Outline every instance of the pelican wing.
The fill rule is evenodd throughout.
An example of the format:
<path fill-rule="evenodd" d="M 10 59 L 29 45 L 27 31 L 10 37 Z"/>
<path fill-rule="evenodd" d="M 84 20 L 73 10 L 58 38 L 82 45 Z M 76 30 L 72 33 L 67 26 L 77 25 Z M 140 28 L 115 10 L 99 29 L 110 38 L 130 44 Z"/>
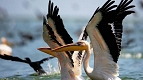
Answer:
<path fill-rule="evenodd" d="M 56 5 L 53 9 L 53 2 L 52 4 L 50 0 L 49 2 L 48 11 L 47 17 L 49 26 L 54 30 L 58 33 L 57 34 L 61 37 L 65 44 L 73 43 L 73 41 L 71 40 L 73 40 L 66 30 L 64 26 L 63 22 L 60 16 L 59 14 L 58 16 L 59 9 Z"/>
<path fill-rule="evenodd" d="M 104 12 L 104 15 L 113 9 L 113 8 L 117 7 L 117 5 L 112 5 L 115 1 L 108 0 L 101 8 L 98 7 L 95 11 L 92 17 L 91 17 L 91 19 L 89 20 L 88 25 L 85 27 L 85 30 L 83 31 L 81 40 L 87 40 L 87 36 L 88 36 L 87 30 L 86 29 L 88 28 L 87 26 L 89 25 L 90 22 L 91 22 L 91 20 L 94 21 L 95 25 L 97 25 L 100 21 L 101 18 L 100 16 L 96 18 L 95 18 L 95 14 L 97 14 L 100 11 L 100 12 Z M 80 57 L 81 55 L 83 55 L 83 52 L 80 52 L 78 53 L 80 55 L 76 57 Z M 91 49 L 92 49 L 92 45 L 91 45 Z M 105 47 L 105 45 L 101 45 Z M 100 15 L 100 13 L 98 15 Z M 102 13 L 103 16 L 103 13 Z M 102 43 L 103 44 L 103 42 Z M 94 18 L 95 18 L 95 19 Z M 94 19 L 94 20 L 93 19 Z M 98 21 L 99 21 L 99 22 Z M 94 25 L 94 24 L 93 24 Z M 105 48 L 104 48 L 105 49 Z M 82 54 L 81 53 L 82 53 Z"/>
<path fill-rule="evenodd" d="M 132 13 L 133 13 L 135 12 L 131 10 L 127 10 L 136 6 L 132 5 L 128 5 L 134 0 L 127 1 L 129 0 L 122 0 L 115 10 L 112 10 L 105 14 L 107 15 L 103 16 L 103 18 L 99 25 L 97 27 L 101 33 L 106 43 L 107 44 L 110 51 L 110 53 L 112 56 L 114 61 L 117 62 L 118 60 L 119 54 L 120 56 L 121 46 L 122 37 L 123 27 L 122 22 L 124 18 L 128 15 Z M 103 28 L 109 31 L 108 34 L 107 36 L 107 34 L 106 32 L 105 34 Z M 112 26 L 107 23 L 111 23 L 114 25 Z M 114 36 L 112 35 L 111 37 L 111 35 L 113 32 Z M 106 28 L 104 27 L 107 26 Z M 112 37 L 114 37 L 115 35 L 115 38 Z M 111 30 L 108 30 L 110 29 L 111 29 Z M 111 32 L 111 31 L 112 30 L 112 33 Z M 114 41 L 111 41 L 112 40 Z"/>
<path fill-rule="evenodd" d="M 129 6 L 128 6 L 132 1 L 132 0 L 130 1 L 126 0 L 122 0 L 115 10 L 110 10 L 116 6 L 111 6 L 110 8 L 109 4 L 112 4 L 110 3 L 106 4 L 108 3 L 105 4 L 108 5 L 108 6 L 102 6 L 102 8 L 99 8 L 95 11 L 94 16 L 95 14 L 95 13 L 100 12 L 101 12 L 102 18 L 100 22 L 99 20 L 99 23 L 94 26 L 97 28 L 103 39 L 102 45 L 103 44 L 105 43 L 103 42 L 107 43 L 105 45 L 108 46 L 109 52 L 112 56 L 114 62 L 117 62 L 118 60 L 118 58 L 120 54 L 121 46 L 122 30 L 122 20 L 129 14 L 133 13 L 134 11 L 127 10 L 134 7 L 133 5 Z M 113 23 L 115 27 L 114 28 L 115 31 L 114 32 L 111 26 L 110 24 L 109 26 L 109 23 Z M 92 18 L 90 21 L 90 23 L 92 19 L 93 20 Z M 91 17 L 94 18 L 94 17 L 95 16 Z"/>
<path fill-rule="evenodd" d="M 47 21 L 44 17 L 43 20 L 43 36 L 44 40 L 51 48 L 55 48 L 63 45 L 73 43 L 72 39 L 64 27 L 63 22 L 60 16 L 59 14 L 58 16 L 58 12 L 59 10 L 56 5 L 53 10 L 53 2 L 52 4 L 50 0 L 48 8 Z M 63 54 L 57 53 L 58 55 L 60 54 L 64 60 L 64 61 L 69 63 L 73 72 L 74 72 L 74 75 L 81 75 L 81 64 L 83 56 L 83 51 L 67 51 L 63 52 L 61 53 Z M 50 52 L 45 49 L 47 48 L 43 49 L 45 48 L 41 49 L 43 48 L 40 49 L 47 52 Z M 48 21 L 48 25 L 47 23 Z"/>
<path fill-rule="evenodd" d="M 94 74 L 103 75 L 105 80 L 108 75 L 108 80 L 110 75 L 111 76 L 117 77 L 118 75 L 118 65 L 116 64 L 120 55 L 119 50 L 120 52 L 118 44 L 122 43 L 121 42 L 120 40 L 119 43 L 117 38 L 121 38 L 122 34 L 122 26 L 117 27 L 117 26 L 114 27 L 115 31 L 115 32 L 109 24 L 110 23 L 118 25 L 116 22 L 124 19 L 125 17 L 122 18 L 121 13 L 122 15 L 127 10 L 133 7 L 131 6 L 126 8 L 127 4 L 129 4 L 132 2 L 127 3 L 125 3 L 129 1 L 127 0 L 122 0 L 120 4 L 117 7 L 117 8 L 110 6 L 112 5 L 114 1 L 108 0 L 105 6 L 100 7 L 102 8 L 97 8 L 97 9 L 94 14 L 92 18 L 89 22 L 86 27 L 86 31 L 89 37 L 92 44 L 93 49 L 94 53 L 94 70 L 91 72 Z M 129 12 L 131 11 L 127 12 L 126 12 L 126 16 L 128 12 L 129 14 L 133 11 Z M 117 37 L 118 34 L 116 33 L 118 33 L 121 34 Z M 91 73 L 89 70 L 88 73 Z M 92 77 L 93 77 L 93 75 L 89 76 Z M 119 18 L 121 17 L 122 19 Z M 119 31 L 116 30 L 118 29 Z M 116 9 L 113 9 L 114 8 Z M 121 22 L 122 24 L 122 21 Z M 104 76 L 105 75 L 107 76 Z"/>
<path fill-rule="evenodd" d="M 122 1 L 124 0 L 122 0 L 118 6 L 116 10 L 116 15 L 115 19 L 113 23 L 115 23 L 113 25 L 114 29 L 114 33 L 116 40 L 118 48 L 119 53 L 121 50 L 121 45 L 122 37 L 123 27 L 122 22 L 124 18 L 128 15 L 132 13 L 136 13 L 135 12 L 131 10 L 127 10 L 136 6 L 132 5 L 128 5 L 134 0 L 127 1 L 129 0 Z"/>
<path fill-rule="evenodd" d="M 118 5 L 112 5 L 115 1 L 108 0 L 101 8 L 97 8 L 95 12 L 89 22 L 87 26 L 86 27 L 86 31 L 88 34 L 91 41 L 93 47 L 95 41 L 92 39 L 96 39 L 99 45 L 102 49 L 103 50 L 107 52 L 110 51 L 110 52 L 112 56 L 113 59 L 115 55 L 116 56 L 118 54 L 115 54 L 118 50 L 116 43 L 114 34 L 112 32 L 111 28 L 108 24 L 109 19 L 113 19 L 112 18 L 110 15 L 111 18 L 107 18 L 108 16 L 107 14 L 111 11 L 113 11 L 111 10 L 117 6 Z M 96 31 L 91 31 L 94 30 Z M 95 50 L 94 53 L 96 52 Z"/>
<path fill-rule="evenodd" d="M 100 11 L 104 12 L 104 14 L 105 14 L 114 8 L 118 6 L 116 5 L 112 5 L 115 1 L 108 0 L 101 8 L 99 7 L 96 9 L 93 15 L 89 21 L 90 22 L 94 17 L 96 13 Z M 86 27 L 83 34 L 82 40 L 86 40 L 88 35 L 86 31 Z"/>
<path fill-rule="evenodd" d="M 20 62 L 29 63 L 27 61 L 19 58 L 20 57 L 11 56 L 4 54 L 5 55 L 0 55 L 0 58 L 6 60 L 8 60 Z"/>
<path fill-rule="evenodd" d="M 63 22 L 60 16 L 61 15 L 58 15 L 59 8 L 56 6 L 54 8 L 54 4 L 50 1 L 49 0 L 48 12 L 47 17 L 47 21 L 45 17 L 43 19 L 43 38 L 46 43 L 52 48 L 55 48 L 63 45 L 68 44 L 73 42 L 72 39 L 64 27 Z M 72 53 L 74 52 L 70 52 L 66 51 L 68 52 L 64 52 L 64 54 L 59 54 L 62 55 L 65 59 L 69 59 L 69 63 L 70 61 L 73 66 Z"/>

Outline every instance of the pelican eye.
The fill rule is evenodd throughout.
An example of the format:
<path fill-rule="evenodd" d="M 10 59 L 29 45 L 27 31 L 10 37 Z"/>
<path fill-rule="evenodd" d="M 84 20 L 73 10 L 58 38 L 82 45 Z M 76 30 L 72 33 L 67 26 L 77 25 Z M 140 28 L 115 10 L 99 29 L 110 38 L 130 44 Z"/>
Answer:
<path fill-rule="evenodd" d="M 81 46 L 79 45 L 86 45 L 82 42 L 78 42 L 77 45 Z"/>

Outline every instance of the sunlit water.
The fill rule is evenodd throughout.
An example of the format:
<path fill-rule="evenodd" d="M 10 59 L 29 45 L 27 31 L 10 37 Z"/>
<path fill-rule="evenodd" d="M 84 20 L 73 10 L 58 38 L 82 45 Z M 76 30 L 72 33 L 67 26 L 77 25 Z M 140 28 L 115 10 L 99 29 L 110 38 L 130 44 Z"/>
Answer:
<path fill-rule="evenodd" d="M 36 61 L 49 56 L 49 55 L 43 53 L 37 50 L 38 47 L 47 46 L 47 44 L 43 41 L 42 36 L 42 22 L 36 22 L 34 23 L 26 21 L 27 22 L 15 23 L 11 23 L 13 27 L 9 27 L 9 25 L 7 26 L 11 29 L 6 28 L 2 28 L 1 26 L 5 26 L 7 24 L 1 24 L 0 29 L 4 29 L 0 32 L 1 33 L 0 37 L 4 36 L 8 36 L 9 40 L 10 40 L 15 43 L 17 41 L 18 43 L 21 39 L 22 40 L 19 36 L 19 32 L 25 32 L 30 34 L 34 36 L 34 40 L 30 41 L 26 41 L 26 44 L 22 46 L 17 46 L 13 47 L 13 51 L 12 55 L 15 56 L 17 56 L 23 59 L 26 57 L 30 57 L 32 61 Z M 37 76 L 34 71 L 28 64 L 16 62 L 9 61 L 0 59 L 0 80 L 59 80 L 60 78 L 60 74 L 59 69 L 57 63 L 58 65 L 57 59 L 53 59 L 49 61 L 44 62 L 42 65 L 44 69 L 49 74 L 45 76 Z M 127 54 L 126 58 L 120 57 L 118 63 L 120 68 L 119 69 L 119 77 L 123 79 L 121 80 L 143 80 L 143 68 L 142 70 L 143 63 L 143 59 L 141 58 L 132 58 L 132 56 L 128 56 Z M 78 36 L 80 36 L 76 34 L 80 33 L 80 29 L 82 29 L 85 24 L 86 26 L 87 20 L 79 21 L 78 20 L 67 22 L 65 20 L 65 25 L 67 30 L 71 36 L 72 37 L 73 37 L 74 42 L 78 40 Z M 126 49 L 122 51 L 122 54 L 129 52 L 130 55 L 135 54 L 140 52 L 142 54 L 140 48 L 139 50 L 135 48 L 136 50 L 137 51 L 133 50 L 134 48 L 126 50 Z M 83 69 L 83 73 L 82 75 L 86 80 L 90 80 L 85 73 Z M 93 56 L 91 56 L 90 62 L 90 66 L 93 66 Z M 127 26 L 131 26 L 131 28 L 132 30 L 132 26 L 136 26 L 133 24 L 127 23 L 129 24 L 124 24 Z M 142 29 L 141 24 L 140 25 L 136 25 L 140 29 Z M 135 37 L 137 37 L 139 33 L 135 33 L 138 31 L 133 31 L 137 36 Z M 12 37 L 7 34 L 8 33 L 9 33 L 13 36 Z M 26 25 L 26 29 L 25 27 Z M 142 57 L 142 55 L 140 56 Z M 30 27 L 27 27 L 28 26 Z M 133 33 L 132 34 L 133 36 Z M 133 44 L 134 46 L 134 43 Z"/>

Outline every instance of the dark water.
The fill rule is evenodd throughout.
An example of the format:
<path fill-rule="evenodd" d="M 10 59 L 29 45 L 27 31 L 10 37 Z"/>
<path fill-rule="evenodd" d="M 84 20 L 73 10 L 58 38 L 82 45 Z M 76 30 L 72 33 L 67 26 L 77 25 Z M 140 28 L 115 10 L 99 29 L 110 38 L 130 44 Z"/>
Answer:
<path fill-rule="evenodd" d="M 42 21 L 32 22 L 24 21 L 26 22 L 18 22 L 20 23 L 14 22 L 10 22 L 10 24 L 8 26 L 6 23 L 0 24 L 0 37 L 6 37 L 11 42 L 17 44 L 16 46 L 12 47 L 13 51 L 12 55 L 15 56 L 17 56 L 23 59 L 26 57 L 30 57 L 32 61 L 36 61 L 49 56 L 49 55 L 43 53 L 37 50 L 38 47 L 47 46 L 47 44 L 43 41 L 42 36 Z M 122 49 L 122 54 L 127 53 L 131 54 L 129 55 L 123 56 L 126 58 L 120 57 L 118 63 L 120 68 L 119 69 L 120 78 L 122 78 L 122 80 L 143 80 L 143 72 L 142 65 L 143 67 L 142 50 L 142 41 L 143 37 L 139 35 L 141 34 L 143 29 L 142 24 L 135 25 L 133 22 L 131 25 L 130 21 L 129 23 L 124 23 L 125 27 L 125 32 L 128 31 L 130 32 L 123 34 L 123 42 L 126 42 L 126 39 L 124 38 L 131 39 L 135 37 L 136 41 L 128 45 L 133 47 L 125 49 Z M 47 71 L 48 75 L 46 76 L 40 76 L 34 75 L 34 70 L 28 65 L 24 63 L 14 62 L 0 59 L 0 80 L 58 80 L 60 79 L 60 75 L 57 63 L 57 59 L 53 59 L 42 64 L 43 68 Z M 69 21 L 65 21 L 65 24 L 66 28 L 71 36 L 72 37 L 73 37 L 74 42 L 78 40 L 79 32 L 80 34 L 81 30 L 86 24 L 88 20 L 73 20 Z M 21 34 L 25 34 L 27 33 L 32 36 L 32 39 L 21 37 Z M 87 80 L 89 80 L 84 71 L 83 69 L 83 73 L 82 76 Z M 131 55 L 137 55 L 135 54 L 140 53 L 140 55 L 141 56 L 132 58 L 134 57 Z M 90 62 L 91 60 L 90 64 L 92 67 L 93 57 L 91 57 Z M 138 29 L 135 29 L 135 27 L 138 27 Z M 23 40 L 25 42 L 22 44 Z M 2 27 L 5 26 L 7 27 Z M 11 27 L 10 25 L 11 23 Z M 135 48 L 134 46 L 135 44 Z"/>

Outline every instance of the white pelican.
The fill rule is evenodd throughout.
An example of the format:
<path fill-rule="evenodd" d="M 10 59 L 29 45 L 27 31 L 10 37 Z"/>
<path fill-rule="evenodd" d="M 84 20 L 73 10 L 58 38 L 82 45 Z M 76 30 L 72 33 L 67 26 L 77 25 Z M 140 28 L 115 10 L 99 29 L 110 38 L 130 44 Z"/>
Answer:
<path fill-rule="evenodd" d="M 11 55 L 12 51 L 12 48 L 10 46 L 12 45 L 6 40 L 7 39 L 3 37 L 1 38 L 0 51 L 1 56 L 2 55 L 6 54 L 7 55 Z"/>
<path fill-rule="evenodd" d="M 65 29 L 61 18 L 60 15 L 58 15 L 59 8 L 58 7 L 53 5 L 54 4 L 50 2 L 52 1 L 49 1 L 48 12 L 47 17 L 47 21 L 44 17 L 43 22 L 43 37 L 44 41 L 48 44 L 50 48 L 47 49 L 54 48 L 67 44 L 72 43 L 73 43 L 72 39 Z M 81 60 L 83 59 L 78 59 L 79 56 L 75 54 L 73 55 L 72 54 L 74 53 L 72 52 L 62 52 L 62 54 L 59 53 L 59 54 L 47 52 L 44 47 L 43 48 L 39 48 L 39 50 L 46 53 L 51 55 L 55 57 L 57 57 L 58 61 L 60 64 L 61 80 L 83 80 L 83 77 L 81 75 L 82 71 L 81 73 L 81 65 L 80 60 Z M 79 60 L 75 62 L 74 60 L 78 60 L 77 59 Z M 73 57 L 74 55 L 76 56 L 74 57 Z M 82 57 L 81 55 L 80 57 Z"/>
<path fill-rule="evenodd" d="M 44 41 L 48 44 L 50 48 L 45 47 L 41 48 L 38 48 L 38 50 L 39 50 L 46 53 L 54 56 L 57 57 L 60 64 L 61 70 L 61 80 L 83 80 L 82 76 L 81 78 L 82 71 L 82 67 L 81 69 L 82 65 L 80 64 L 82 64 L 83 52 L 81 51 L 76 51 L 72 52 L 66 51 L 67 52 L 54 53 L 51 51 L 50 50 L 54 48 L 58 48 L 57 47 L 71 43 L 73 43 L 72 39 L 65 29 L 63 24 L 62 20 L 58 14 L 59 9 L 58 9 L 56 5 L 53 10 L 53 2 L 52 4 L 50 0 L 49 2 L 49 6 L 48 9 L 47 20 L 47 22 L 45 18 L 44 17 L 43 24 L 43 37 Z M 111 9 L 117 6 L 113 5 L 112 7 L 112 4 L 116 1 L 110 1 L 112 0 L 108 1 L 107 1 L 104 6 L 106 6 L 106 8 L 108 8 L 109 11 Z M 85 40 L 87 35 L 83 35 L 82 39 Z"/>
<path fill-rule="evenodd" d="M 135 7 L 134 5 L 128 5 L 134 0 L 127 1 L 129 0 L 122 0 L 115 10 L 108 10 L 112 7 L 108 8 L 107 7 L 106 5 L 99 9 L 99 8 L 96 10 L 93 16 L 87 25 L 84 32 L 89 36 L 94 53 L 94 68 L 91 68 L 89 65 L 90 52 L 90 48 L 88 43 L 84 41 L 80 41 L 74 44 L 69 44 L 65 46 L 64 46 L 54 49 L 51 50 L 57 52 L 67 51 L 82 50 L 86 50 L 86 56 L 84 60 L 84 69 L 87 75 L 93 80 L 120 80 L 119 75 L 118 65 L 117 63 L 120 53 L 121 48 L 122 30 L 122 22 L 124 18 L 128 15 L 132 13 L 134 13 L 134 11 L 128 9 Z M 113 29 L 109 23 L 111 24 L 111 22 L 114 26 Z"/>

